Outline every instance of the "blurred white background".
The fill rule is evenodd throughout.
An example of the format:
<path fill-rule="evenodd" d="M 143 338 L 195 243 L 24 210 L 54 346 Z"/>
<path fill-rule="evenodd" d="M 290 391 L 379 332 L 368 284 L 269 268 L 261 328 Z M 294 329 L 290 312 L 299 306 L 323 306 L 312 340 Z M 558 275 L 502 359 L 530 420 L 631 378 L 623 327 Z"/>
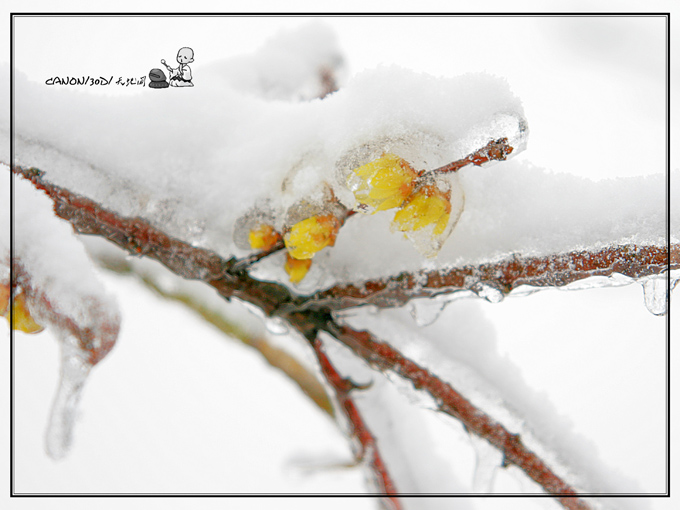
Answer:
<path fill-rule="evenodd" d="M 30 337 L 16 334 L 14 368 L 14 490 L 27 493 L 110 492 L 305 492 L 341 493 L 365 491 L 358 470 L 319 470 L 310 474 L 301 467 L 327 459 L 349 460 L 350 450 L 338 428 L 280 375 L 271 371 L 255 354 L 227 340 L 177 306 L 161 302 L 130 280 L 102 275 L 120 301 L 124 319 L 119 345 L 93 373 L 83 397 L 73 450 L 66 460 L 54 463 L 43 452 L 43 435 L 58 373 L 58 347 L 48 333 Z M 348 78 L 363 69 L 389 63 L 438 76 L 453 76 L 473 70 L 504 76 L 524 104 L 531 132 L 528 149 L 518 157 L 550 170 L 596 179 L 663 173 L 666 169 L 665 19 L 660 17 L 599 17 L 335 16 L 322 19 L 335 30 L 346 60 Z M 635 480 L 645 492 L 665 491 L 666 443 L 666 318 L 653 317 L 644 307 L 640 285 L 621 288 L 566 292 L 550 291 L 493 305 L 479 301 L 476 305 L 494 328 L 499 351 L 519 367 L 528 385 L 545 392 L 578 432 L 595 443 L 604 462 Z M 173 63 L 178 47 L 190 46 L 195 50 L 194 84 L 200 88 L 202 67 L 222 58 L 250 53 L 278 31 L 293 29 L 309 20 L 298 16 L 248 17 L 133 17 L 15 18 L 14 56 L 16 69 L 39 83 L 53 76 L 143 76 L 163 58 Z M 345 500 L 238 500 L 237 508 L 278 507 L 375 508 L 373 499 Z M 484 508 L 528 506 L 528 500 L 484 500 Z M 561 3 L 562 8 L 614 8 L 614 3 Z M 147 93 L 147 89 L 108 87 L 92 93 Z M 647 500 L 649 508 L 669 508 L 670 500 Z M 671 3 L 648 2 L 645 8 L 667 11 Z M 201 500 L 207 506 L 237 503 L 231 501 Z M 184 507 L 183 499 L 163 502 Z M 80 500 L 68 500 L 69 507 L 85 503 Z M 2 362 L 8 367 L 8 352 L 4 349 Z M 13 505 L 40 502 L 11 500 Z M 499 2 L 490 9 L 506 9 Z M 183 7 L 163 4 L 169 10 Z"/>

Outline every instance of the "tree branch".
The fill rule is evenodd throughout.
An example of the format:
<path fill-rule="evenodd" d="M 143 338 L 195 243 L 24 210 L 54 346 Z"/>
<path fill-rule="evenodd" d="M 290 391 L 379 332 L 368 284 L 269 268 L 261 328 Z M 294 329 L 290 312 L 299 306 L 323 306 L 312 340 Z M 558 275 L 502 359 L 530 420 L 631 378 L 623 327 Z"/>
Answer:
<path fill-rule="evenodd" d="M 249 277 L 244 271 L 232 271 L 235 259 L 225 260 L 212 251 L 198 248 L 170 236 L 141 218 L 126 218 L 100 206 L 95 202 L 51 183 L 44 178 L 44 172 L 33 168 L 27 169 L 18 166 L 11 169 L 17 174 L 29 179 L 35 187 L 46 192 L 55 203 L 55 214 L 71 223 L 76 231 L 81 234 L 102 236 L 133 255 L 145 256 L 156 260 L 181 277 L 203 281 L 213 286 L 225 298 L 237 297 L 258 307 L 268 316 L 273 315 L 282 303 L 286 303 L 292 301 L 292 294 L 283 286 L 275 283 L 259 281 Z"/>
<path fill-rule="evenodd" d="M 497 140 L 489 142 L 486 146 L 463 158 L 433 170 L 432 173 L 450 173 L 455 172 L 470 164 L 480 166 L 485 163 L 493 160 L 502 161 L 507 159 L 507 155 L 513 152 L 514 148 L 508 144 L 508 138 L 502 138 Z"/>
<path fill-rule="evenodd" d="M 427 272 L 416 275 L 405 273 L 393 278 L 366 283 L 364 287 L 352 285 L 337 286 L 311 296 L 294 297 L 284 285 L 252 279 L 244 270 L 234 269 L 234 258 L 226 261 L 213 252 L 192 246 L 169 236 L 141 218 L 124 218 L 92 201 L 48 182 L 39 170 L 16 167 L 12 171 L 29 179 L 53 199 L 56 213 L 71 222 L 78 233 L 101 235 L 131 253 L 152 257 L 182 277 L 201 280 L 214 287 L 225 298 L 237 297 L 258 307 L 268 316 L 278 316 L 286 320 L 311 343 L 326 377 L 335 390 L 341 403 L 364 447 L 375 446 L 375 440 L 364 424 L 349 396 L 348 384 L 330 364 L 317 339 L 319 331 L 325 331 L 346 345 L 373 368 L 383 371 L 389 370 L 412 382 L 415 388 L 427 391 L 437 402 L 440 410 L 459 420 L 471 431 L 504 452 L 506 462 L 517 465 L 549 493 L 555 495 L 562 505 L 572 510 L 585 510 L 591 507 L 576 496 L 576 490 L 563 481 L 539 458 L 524 446 L 518 435 L 512 433 L 472 404 L 447 383 L 407 358 L 388 344 L 378 341 L 369 333 L 338 324 L 332 315 L 332 311 L 363 304 L 394 307 L 416 297 L 424 297 L 471 288 L 477 283 L 495 283 L 504 294 L 522 284 L 538 286 L 560 286 L 592 275 L 610 275 L 617 272 L 633 277 L 658 274 L 665 269 L 678 267 L 680 247 L 640 247 L 633 245 L 607 248 L 596 252 L 575 252 L 542 258 L 514 258 L 496 263 L 450 269 L 444 272 Z M 386 495 L 397 493 L 387 475 L 377 450 L 373 448 L 371 466 Z"/>
<path fill-rule="evenodd" d="M 389 370 L 411 382 L 415 388 L 426 391 L 435 399 L 439 410 L 455 418 L 465 425 L 469 431 L 488 441 L 504 454 L 505 463 L 515 465 L 521 469 L 547 492 L 556 496 L 563 506 L 571 510 L 586 510 L 592 508 L 583 500 L 578 498 L 576 490 L 560 478 L 534 453 L 523 444 L 518 434 L 513 434 L 474 405 L 441 379 L 407 358 L 387 343 L 377 341 L 371 334 L 365 331 L 357 331 L 330 320 L 326 324 L 326 331 L 347 346 L 373 368 L 383 371 Z"/>
<path fill-rule="evenodd" d="M 441 270 L 412 273 L 405 272 L 393 277 L 339 285 L 296 300 L 305 309 L 319 309 L 328 308 L 335 311 L 367 304 L 383 307 L 395 307 L 402 306 L 412 299 L 442 295 L 463 291 L 477 291 L 481 285 L 487 285 L 505 295 L 522 285 L 540 288 L 559 287 L 593 276 L 610 276 L 615 273 L 634 278 L 659 274 L 667 269 L 680 269 L 680 244 L 665 246 L 641 246 L 629 244 L 604 248 L 596 251 L 584 250 L 538 257 L 526 257 L 516 256 L 496 262 Z"/>
<path fill-rule="evenodd" d="M 355 403 L 349 393 L 358 387 L 350 380 L 343 378 L 337 371 L 325 353 L 321 340 L 317 337 L 311 343 L 325 378 L 334 390 L 338 402 L 350 424 L 352 434 L 359 442 L 361 448 L 358 454 L 358 460 L 363 461 L 368 456 L 370 465 L 375 476 L 378 487 L 380 493 L 384 494 L 394 510 L 401 510 L 402 506 L 397 497 L 398 492 L 389 474 L 378 449 L 377 440 L 364 421 Z"/>

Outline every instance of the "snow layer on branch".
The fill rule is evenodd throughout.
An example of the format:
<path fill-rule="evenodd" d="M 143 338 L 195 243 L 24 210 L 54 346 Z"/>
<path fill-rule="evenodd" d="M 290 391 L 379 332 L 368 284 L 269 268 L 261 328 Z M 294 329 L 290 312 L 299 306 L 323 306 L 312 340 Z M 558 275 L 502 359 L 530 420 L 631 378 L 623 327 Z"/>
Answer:
<path fill-rule="evenodd" d="M 71 226 L 66 222 L 56 217 L 51 200 L 22 178 L 14 178 L 14 257 L 28 277 L 30 286 L 45 296 L 56 314 L 67 316 L 74 321 L 79 328 L 97 328 L 103 317 L 94 313 L 91 305 L 94 299 L 114 318 L 118 315 L 117 305 L 113 297 L 108 295 L 95 273 L 94 267 L 81 243 L 76 239 Z M 9 261 L 9 233 L 3 230 L 0 245 L 4 264 Z M 9 179 L 0 179 L 3 196 L 9 193 Z M 9 208 L 2 208 L 1 215 L 9 215 Z M 2 164 L 2 171 L 9 173 L 9 168 Z M 3 223 L 9 221 L 3 218 Z"/>
<path fill-rule="evenodd" d="M 245 255 L 248 251 L 234 244 L 234 227 L 243 216 L 269 217 L 277 229 L 285 227 L 287 210 L 303 201 L 319 205 L 329 190 L 349 209 L 355 201 L 345 182 L 346 172 L 386 152 L 394 152 L 420 170 L 430 170 L 470 154 L 491 140 L 508 135 L 515 156 L 525 148 L 527 131 L 521 104 L 504 79 L 484 74 L 469 74 L 454 78 L 436 78 L 392 66 L 360 73 L 339 91 L 321 100 L 299 103 L 269 100 L 244 92 L 253 88 L 236 75 L 247 60 L 215 64 L 214 79 L 196 82 L 194 88 L 151 90 L 129 97 L 100 97 L 33 84 L 18 74 L 15 89 L 16 160 L 21 164 L 39 167 L 51 181 L 85 195 L 126 216 L 142 216 L 175 237 L 214 250 L 224 257 Z M 664 178 L 657 177 L 595 182 L 547 172 L 514 159 L 480 167 L 469 166 L 458 172 L 466 202 L 459 222 L 435 261 L 426 261 L 401 234 L 389 231 L 395 210 L 350 217 L 337 236 L 336 245 L 317 254 L 311 272 L 298 290 L 307 291 L 322 284 L 388 276 L 404 271 L 486 261 L 517 253 L 535 255 L 625 242 L 658 243 L 665 235 Z M 299 47 L 292 35 L 281 44 L 272 44 L 250 59 L 251 68 L 276 74 L 271 65 L 274 53 Z M 257 276 L 287 282 L 281 253 L 260 262 Z M 329 39 L 301 57 L 311 70 L 335 51 Z M 565 143 L 565 150 L 578 151 Z"/>
<path fill-rule="evenodd" d="M 10 238 L 3 229 L 0 239 L 0 264 L 8 268 L 11 262 L 18 284 L 26 296 L 30 314 L 40 326 L 49 326 L 61 342 L 61 361 L 60 380 L 53 403 L 46 438 L 47 453 L 54 458 L 62 458 L 71 446 L 73 428 L 79 399 L 85 382 L 93 365 L 99 362 L 112 348 L 118 336 L 120 316 L 117 304 L 105 291 L 83 246 L 76 238 L 70 225 L 56 217 L 51 200 L 27 181 L 11 174 L 9 167 L 2 165 L 1 170 L 14 179 L 15 194 L 13 258 L 10 262 Z M 1 179 L 0 192 L 4 197 L 9 194 L 9 179 Z M 1 208 L 0 223 L 6 225 L 9 208 Z"/>
<path fill-rule="evenodd" d="M 326 91 L 327 86 L 323 81 L 332 75 L 336 76 L 343 71 L 343 59 L 335 35 L 323 23 L 316 21 L 304 25 L 293 31 L 284 31 L 273 37 L 254 53 L 237 58 L 226 59 L 217 62 L 207 69 L 201 71 L 201 81 L 217 80 L 241 92 L 272 100 L 309 100 L 323 95 Z"/>

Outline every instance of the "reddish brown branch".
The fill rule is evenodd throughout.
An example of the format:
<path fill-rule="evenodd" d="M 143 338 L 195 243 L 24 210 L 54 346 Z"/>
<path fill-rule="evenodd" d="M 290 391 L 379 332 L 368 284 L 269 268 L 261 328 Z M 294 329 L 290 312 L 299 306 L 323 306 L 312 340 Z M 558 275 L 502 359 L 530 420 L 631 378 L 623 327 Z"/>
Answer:
<path fill-rule="evenodd" d="M 481 284 L 486 284 L 505 294 L 522 285 L 537 287 L 561 287 L 573 282 L 594 276 L 610 276 L 617 273 L 633 278 L 658 274 L 667 269 L 680 269 L 680 245 L 662 246 L 640 246 L 632 244 L 604 248 L 597 251 L 577 251 L 540 257 L 515 257 L 491 263 L 416 273 L 403 273 L 391 278 L 372 280 L 360 283 L 338 285 L 302 299 L 305 308 L 327 308 L 338 310 L 368 304 L 384 307 L 401 306 L 412 299 L 476 289 Z"/>
<path fill-rule="evenodd" d="M 434 173 L 446 173 L 455 172 L 469 164 L 480 166 L 485 163 L 493 160 L 502 161 L 506 159 L 508 154 L 512 153 L 514 149 L 508 143 L 508 138 L 502 138 L 495 141 L 491 141 L 484 147 L 462 159 L 450 163 L 444 166 L 438 168 L 432 171 Z"/>
<path fill-rule="evenodd" d="M 48 322 L 42 326 L 49 325 L 62 333 L 71 335 L 77 340 L 79 348 L 87 355 L 87 361 L 93 366 L 103 359 L 113 348 L 117 339 L 120 327 L 118 315 L 109 313 L 103 308 L 103 304 L 96 299 L 84 300 L 80 305 L 94 317 L 98 318 L 97 324 L 83 327 L 76 322 L 72 317 L 61 311 L 57 310 L 52 302 L 42 290 L 34 286 L 30 276 L 19 261 L 15 259 L 12 263 L 12 287 L 21 286 L 25 294 L 35 303 L 40 303 L 41 313 L 41 318 Z"/>
<path fill-rule="evenodd" d="M 316 338 L 312 343 L 317 358 L 326 380 L 332 386 L 339 404 L 349 422 L 352 434 L 359 442 L 361 448 L 357 459 L 361 461 L 370 455 L 370 465 L 375 476 L 379 492 L 386 495 L 395 510 L 401 510 L 401 504 L 396 496 L 398 493 L 379 452 L 377 440 L 365 423 L 350 393 L 356 386 L 352 381 L 343 378 L 337 371 L 325 353 L 320 339 Z"/>
<path fill-rule="evenodd" d="M 69 221 L 77 232 L 83 234 L 97 235 L 105 238 L 134 255 L 144 255 L 160 262 L 176 274 L 185 278 L 201 280 L 215 287 L 224 298 L 237 297 L 262 309 L 266 315 L 272 315 L 282 303 L 289 302 L 292 298 L 290 292 L 284 287 L 275 283 L 259 281 L 251 278 L 244 272 L 231 270 L 234 263 L 234 259 L 226 261 L 214 252 L 196 247 L 168 235 L 142 218 L 129 218 L 123 217 L 91 200 L 51 183 L 44 178 L 44 173 L 36 169 L 27 169 L 15 166 L 12 171 L 30 180 L 35 187 L 46 192 L 54 202 L 56 215 Z"/>
<path fill-rule="evenodd" d="M 406 358 L 397 350 L 388 344 L 376 340 L 369 332 L 357 331 L 345 326 L 341 326 L 331 321 L 328 325 L 327 331 L 351 349 L 372 367 L 382 371 L 390 370 L 411 382 L 415 388 L 429 393 L 436 401 L 440 410 L 461 421 L 471 432 L 488 441 L 503 453 L 506 463 L 515 465 L 521 469 L 547 492 L 557 496 L 563 506 L 571 510 L 584 510 L 592 508 L 584 500 L 577 498 L 577 491 L 559 477 L 535 454 L 528 449 L 522 442 L 519 435 L 510 433 L 500 424 L 476 407 L 448 384 L 414 362 Z"/>
<path fill-rule="evenodd" d="M 233 271 L 245 270 L 254 264 L 267 257 L 272 254 L 284 249 L 286 247 L 282 239 L 273 245 L 270 249 L 257 252 L 249 255 L 243 258 L 236 261 L 232 268 Z"/>
<path fill-rule="evenodd" d="M 680 267 L 680 246 L 664 247 L 640 247 L 633 245 L 603 249 L 597 252 L 577 252 L 541 258 L 515 258 L 501 262 L 412 275 L 404 273 L 394 278 L 366 283 L 362 286 L 338 286 L 308 297 L 293 297 L 283 285 L 251 279 L 243 270 L 234 270 L 234 259 L 226 261 L 211 251 L 195 247 L 169 236 L 141 218 L 125 218 L 93 201 L 47 182 L 41 171 L 17 167 L 12 170 L 30 180 L 54 200 L 56 214 L 71 222 L 77 232 L 102 236 L 131 253 L 151 257 L 182 277 L 201 280 L 213 286 L 225 298 L 237 297 L 259 307 L 267 315 L 278 315 L 289 321 L 293 327 L 312 342 L 326 376 L 339 394 L 345 413 L 356 409 L 348 394 L 347 383 L 337 374 L 314 342 L 319 331 L 327 331 L 376 369 L 394 371 L 434 397 L 443 411 L 460 420 L 473 432 L 503 451 L 507 462 L 517 465 L 548 492 L 556 495 L 565 508 L 583 510 L 590 508 L 584 501 L 575 497 L 576 491 L 554 474 L 543 461 L 525 447 L 518 436 L 510 433 L 435 375 L 406 358 L 389 345 L 376 340 L 369 334 L 338 325 L 330 311 L 368 303 L 389 306 L 404 303 L 410 299 L 470 288 L 478 282 L 493 283 L 506 293 L 519 285 L 560 286 L 589 276 L 608 275 L 617 272 L 633 277 L 657 274 L 669 267 Z M 397 493 L 389 479 L 379 475 L 387 495 Z M 358 434 L 362 434 L 363 421 L 354 416 L 353 422 Z M 373 457 L 374 469 L 384 469 L 381 464 Z M 363 441 L 371 445 L 367 435 Z"/>

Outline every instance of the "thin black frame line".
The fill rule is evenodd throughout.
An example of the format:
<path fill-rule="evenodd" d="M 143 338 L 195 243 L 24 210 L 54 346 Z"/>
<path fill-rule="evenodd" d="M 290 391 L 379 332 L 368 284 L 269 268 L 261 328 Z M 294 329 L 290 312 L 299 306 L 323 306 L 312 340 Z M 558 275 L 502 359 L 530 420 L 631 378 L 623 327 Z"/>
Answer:
<path fill-rule="evenodd" d="M 666 53 L 666 129 L 667 138 L 666 142 L 667 186 L 667 240 L 669 251 L 667 277 L 667 283 L 668 287 L 667 294 L 667 305 L 666 324 L 667 338 L 666 357 L 667 361 L 666 372 L 667 385 L 666 392 L 667 401 L 666 406 L 667 429 L 666 440 L 667 452 L 666 491 L 669 498 L 671 490 L 671 456 L 670 452 L 671 438 L 671 349 L 670 335 L 671 313 L 670 301 L 671 297 L 670 278 L 670 267 L 671 263 L 670 256 L 671 229 L 670 210 L 670 177 L 671 169 L 670 165 L 671 159 L 671 120 L 670 116 L 671 98 L 671 80 L 670 76 L 671 62 L 670 54 L 671 52 L 671 35 L 670 12 L 666 17 L 666 42 L 667 42 Z"/>
<path fill-rule="evenodd" d="M 10 196 L 9 200 L 10 212 L 10 283 L 10 301 L 8 304 L 10 308 L 9 320 L 10 336 L 10 354 L 9 365 L 10 390 L 9 400 L 10 422 L 9 426 L 10 430 L 10 453 L 9 457 L 10 479 L 9 490 L 10 496 L 14 494 L 15 480 L 14 464 L 15 466 L 14 427 L 14 343 L 15 337 L 14 333 L 12 284 L 14 277 L 13 271 L 14 249 L 14 179 L 11 169 L 14 164 L 14 75 L 13 71 L 14 65 L 14 18 L 10 17 L 9 21 L 10 27 L 10 79 L 9 87 L 10 95 L 9 99 L 10 111 L 10 170 L 9 174 L 10 184 Z"/>
<path fill-rule="evenodd" d="M 14 17 L 200 17 L 364 17 L 559 17 L 666 17 L 666 67 L 667 87 L 666 96 L 667 110 L 666 121 L 667 143 L 667 177 L 670 182 L 670 12 L 629 12 L 625 13 L 609 12 L 583 13 L 537 13 L 533 12 L 519 13 L 275 13 L 111 13 L 43 13 L 19 12 L 10 14 L 10 166 L 14 163 Z M 595 494 L 581 493 L 577 497 L 670 497 L 670 441 L 671 437 L 670 398 L 670 306 L 667 315 L 667 404 L 666 408 L 667 424 L 667 440 L 666 493 L 599 493 Z M 14 331 L 10 312 L 10 496 L 36 497 L 41 495 L 19 494 L 14 492 L 14 383 Z M 481 495 L 477 494 L 446 494 L 399 494 L 403 497 L 556 497 L 546 493 L 500 494 Z M 14 182 L 10 170 L 10 260 L 13 260 L 14 226 L 13 220 L 14 204 Z M 268 494 L 218 494 L 208 496 L 236 497 L 245 495 L 256 497 Z M 670 192 L 667 196 L 669 219 L 667 229 L 668 239 L 670 244 Z M 323 497 L 323 494 L 297 494 L 279 495 L 280 496 L 298 497 L 302 496 Z M 102 496 L 111 497 L 108 493 L 96 494 L 82 494 L 83 497 Z M 64 497 L 79 495 L 78 493 L 55 494 Z M 143 495 L 149 497 L 162 497 L 164 493 Z M 334 497 L 350 494 L 327 494 Z M 382 495 L 356 494 L 365 497 Z M 186 496 L 201 496 L 201 494 L 186 494 Z M 12 266 L 10 262 L 10 280 L 12 277 Z M 112 495 L 126 497 L 125 493 Z M 141 496 L 132 494 L 131 497 Z"/>
<path fill-rule="evenodd" d="M 177 12 L 173 13 L 133 12 L 118 13 L 114 12 L 62 12 L 58 13 L 42 12 L 18 12 L 10 13 L 11 16 L 20 17 L 303 17 L 438 17 L 644 17 L 669 16 L 670 12 L 609 12 L 604 11 L 591 13 L 581 12 L 558 12 L 552 13 L 530 12 L 412 12 L 395 13 L 375 12 L 358 13 L 340 12 L 297 13 L 271 12 L 248 12 L 198 13 L 194 12 L 188 13 Z"/>

